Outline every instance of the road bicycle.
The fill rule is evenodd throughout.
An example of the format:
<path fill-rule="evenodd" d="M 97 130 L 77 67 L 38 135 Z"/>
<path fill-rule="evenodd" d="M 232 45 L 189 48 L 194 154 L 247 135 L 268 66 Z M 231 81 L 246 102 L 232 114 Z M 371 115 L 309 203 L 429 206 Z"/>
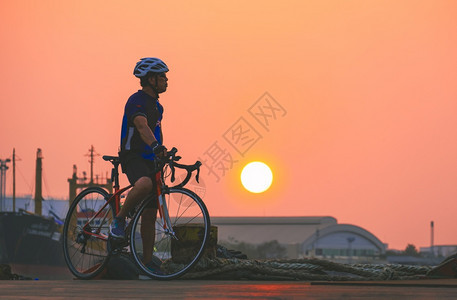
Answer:
<path fill-rule="evenodd" d="M 125 252 L 132 256 L 141 273 L 152 278 L 165 280 L 177 278 L 185 273 L 195 265 L 204 252 L 205 246 L 210 234 L 210 219 L 207 208 L 199 196 L 194 192 L 184 187 L 190 180 L 194 171 L 197 171 L 195 178 L 198 183 L 201 162 L 197 161 L 194 165 L 184 165 L 176 162 L 182 157 L 176 156 L 177 149 L 173 148 L 164 158 L 155 160 L 156 171 L 153 177 L 157 183 L 157 194 L 152 194 L 145 198 L 127 217 L 126 238 L 122 240 L 116 239 L 109 235 L 109 226 L 113 218 L 119 211 L 126 194 L 134 185 L 130 185 L 120 189 L 119 182 L 119 158 L 114 156 L 103 156 L 104 160 L 113 163 L 111 178 L 113 183 L 114 194 L 110 194 L 104 189 L 100 187 L 89 187 L 78 194 L 71 204 L 64 223 L 63 232 L 63 248 L 65 260 L 70 270 L 77 278 L 84 279 L 94 278 L 104 270 L 111 256 L 116 253 Z M 146 265 L 143 261 L 143 239 L 141 235 L 142 214 L 150 201 L 157 201 L 158 213 L 155 224 L 155 230 L 152 268 L 150 263 Z M 169 187 L 166 183 L 175 182 L 177 177 L 183 178 L 180 183 Z"/>

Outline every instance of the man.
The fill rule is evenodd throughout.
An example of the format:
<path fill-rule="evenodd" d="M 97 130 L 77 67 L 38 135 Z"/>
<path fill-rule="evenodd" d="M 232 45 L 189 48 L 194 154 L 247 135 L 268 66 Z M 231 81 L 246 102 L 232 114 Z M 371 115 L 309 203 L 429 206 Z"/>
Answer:
<path fill-rule="evenodd" d="M 161 124 L 163 108 L 158 99 L 160 94 L 166 91 L 168 84 L 166 74 L 169 70 L 166 64 L 161 59 L 149 57 L 141 59 L 136 65 L 133 74 L 140 79 L 142 89 L 130 96 L 126 104 L 122 123 L 121 138 L 121 146 L 119 155 L 123 173 L 127 175 L 129 182 L 133 185 L 120 211 L 114 219 L 110 226 L 110 235 L 115 238 L 125 238 L 125 218 L 134 208 L 138 204 L 156 189 L 153 160 L 157 157 L 166 154 L 166 149 L 163 145 L 163 138 Z M 143 243 L 144 256 L 143 260 L 146 265 L 151 262 L 155 236 L 155 223 L 157 212 L 157 201 L 151 201 L 142 214 L 141 231 Z"/>

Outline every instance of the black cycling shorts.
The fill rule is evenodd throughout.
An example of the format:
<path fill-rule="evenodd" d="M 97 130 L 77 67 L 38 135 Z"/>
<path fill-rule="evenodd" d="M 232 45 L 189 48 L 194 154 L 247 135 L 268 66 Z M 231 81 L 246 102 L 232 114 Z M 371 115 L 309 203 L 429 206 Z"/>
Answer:
<path fill-rule="evenodd" d="M 155 177 L 155 166 L 153 161 L 145 159 L 139 154 L 131 152 L 121 153 L 119 154 L 122 170 L 122 172 L 126 174 L 130 183 L 130 184 L 134 185 L 141 177 L 151 177 L 153 184 L 153 196 L 155 200 L 157 197 L 157 183 Z M 149 201 L 150 204 L 147 205 L 148 208 L 157 208 L 157 200 Z"/>

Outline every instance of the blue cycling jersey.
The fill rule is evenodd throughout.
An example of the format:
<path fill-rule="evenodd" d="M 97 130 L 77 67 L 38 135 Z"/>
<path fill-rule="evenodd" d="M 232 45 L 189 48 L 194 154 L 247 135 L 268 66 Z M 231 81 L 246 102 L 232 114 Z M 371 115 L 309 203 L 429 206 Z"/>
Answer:
<path fill-rule="evenodd" d="M 162 145 L 162 141 L 161 122 L 163 114 L 163 106 L 158 101 L 158 99 L 154 98 L 141 90 L 131 95 L 125 106 L 124 114 L 122 122 L 121 135 L 121 151 L 131 151 L 140 154 L 143 158 L 152 160 L 155 156 L 151 147 L 144 142 L 141 137 L 133 122 L 134 118 L 138 116 L 142 116 L 146 117 L 149 126 L 153 132 L 154 135 L 159 144 Z"/>

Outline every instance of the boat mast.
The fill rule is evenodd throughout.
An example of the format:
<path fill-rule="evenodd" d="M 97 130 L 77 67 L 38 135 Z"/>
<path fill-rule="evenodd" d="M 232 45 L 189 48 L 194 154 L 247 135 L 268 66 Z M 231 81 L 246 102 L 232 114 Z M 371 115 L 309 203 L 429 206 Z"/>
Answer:
<path fill-rule="evenodd" d="M 41 216 L 42 214 L 42 158 L 43 158 L 41 149 L 39 148 L 37 149 L 36 170 L 35 193 L 35 214 Z"/>
<path fill-rule="evenodd" d="M 6 164 L 11 161 L 8 157 L 7 159 L 3 160 L 0 159 L 0 211 L 6 211 L 5 199 L 6 183 L 6 170 L 8 170 L 8 166 Z"/>
<path fill-rule="evenodd" d="M 13 155 L 12 159 L 13 165 L 13 193 L 12 197 L 13 205 L 13 212 L 15 212 L 16 200 L 16 170 L 15 166 L 16 163 L 15 148 L 13 148 Z"/>

